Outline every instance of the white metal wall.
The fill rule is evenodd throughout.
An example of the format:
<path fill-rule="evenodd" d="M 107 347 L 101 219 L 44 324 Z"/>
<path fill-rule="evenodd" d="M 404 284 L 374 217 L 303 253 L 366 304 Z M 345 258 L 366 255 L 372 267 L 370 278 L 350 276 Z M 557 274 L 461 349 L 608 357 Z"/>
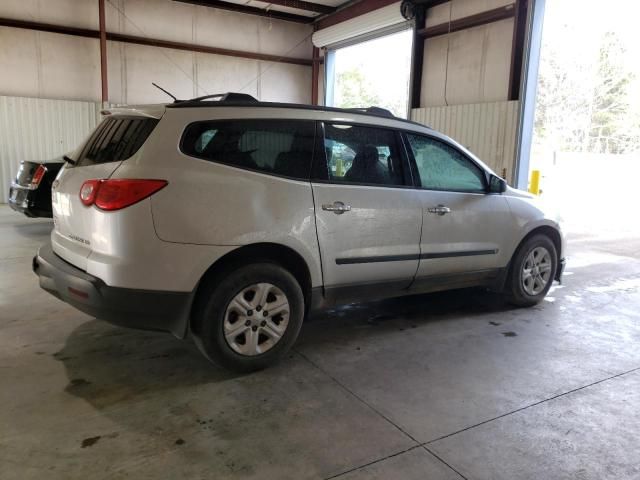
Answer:
<path fill-rule="evenodd" d="M 14 178 L 21 160 L 46 160 L 55 158 L 74 149 L 83 140 L 99 121 L 101 107 L 100 103 L 63 100 L 0 96 L 0 203 L 7 203 L 10 182 Z"/>
<path fill-rule="evenodd" d="M 515 147 L 519 108 L 519 101 L 497 101 L 499 102 L 482 103 L 412 109 L 410 118 L 415 121 L 429 126 L 449 136 L 465 146 L 487 164 L 499 175 L 503 175 L 506 170 L 506 180 L 512 180 L 514 172 L 515 156 Z"/>
<path fill-rule="evenodd" d="M 311 66 L 274 62 L 107 41 L 109 102 L 119 104 L 136 104 L 166 102 L 169 97 L 152 86 L 151 82 L 158 83 L 180 98 L 191 98 L 201 95 L 231 91 L 242 91 L 262 100 L 306 103 L 310 102 Z M 109 0 L 106 4 L 106 27 L 109 32 L 280 56 L 311 59 L 311 25 L 285 21 L 167 0 Z M 101 100 L 99 39 L 81 37 L 16 28 L 0 27 L 0 95 L 94 101 Z M 98 0 L 0 0 L 0 17 L 94 29 L 98 28 Z"/>

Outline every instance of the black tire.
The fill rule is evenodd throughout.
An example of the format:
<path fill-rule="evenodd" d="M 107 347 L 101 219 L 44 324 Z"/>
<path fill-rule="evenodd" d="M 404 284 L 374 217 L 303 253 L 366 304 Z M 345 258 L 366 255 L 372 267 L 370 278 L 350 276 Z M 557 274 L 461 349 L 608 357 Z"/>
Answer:
<path fill-rule="evenodd" d="M 530 237 L 519 246 L 512 259 L 510 269 L 505 288 L 508 302 L 512 304 L 521 307 L 529 307 L 537 304 L 542 301 L 548 292 L 553 282 L 558 266 L 557 251 L 554 243 L 547 235 L 538 234 Z M 551 267 L 549 280 L 542 291 L 535 295 L 528 293 L 523 284 L 522 275 L 524 264 L 529 254 L 538 247 L 542 247 L 550 253 Z"/>
<path fill-rule="evenodd" d="M 297 338 L 302 325 L 305 311 L 304 297 L 300 285 L 291 273 L 277 264 L 264 262 L 242 266 L 217 276 L 204 285 L 194 310 L 194 328 L 192 332 L 196 345 L 207 358 L 214 363 L 227 369 L 243 373 L 264 369 L 281 359 L 289 350 Z M 224 335 L 224 319 L 227 308 L 236 295 L 248 287 L 259 283 L 270 283 L 279 289 L 286 297 L 289 304 L 289 317 L 287 326 L 279 341 L 268 350 L 263 353 L 252 356 L 242 355 L 231 348 Z"/>

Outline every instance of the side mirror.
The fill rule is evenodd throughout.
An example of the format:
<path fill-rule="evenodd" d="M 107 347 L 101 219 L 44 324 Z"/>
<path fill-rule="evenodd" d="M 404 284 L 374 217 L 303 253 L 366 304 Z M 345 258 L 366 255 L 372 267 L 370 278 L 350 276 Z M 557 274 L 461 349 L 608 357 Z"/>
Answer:
<path fill-rule="evenodd" d="M 506 192 L 507 184 L 505 180 L 495 175 L 491 175 L 489 182 L 488 193 L 498 194 Z"/>

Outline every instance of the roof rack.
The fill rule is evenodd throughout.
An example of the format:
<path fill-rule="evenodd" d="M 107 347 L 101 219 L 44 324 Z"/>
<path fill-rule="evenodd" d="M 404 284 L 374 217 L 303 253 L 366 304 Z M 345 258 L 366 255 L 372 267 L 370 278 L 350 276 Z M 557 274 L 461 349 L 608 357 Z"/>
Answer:
<path fill-rule="evenodd" d="M 227 103 L 225 102 L 234 103 L 258 103 L 258 100 L 252 96 L 248 94 L 232 92 L 225 93 L 215 94 L 197 97 L 192 99 L 175 101 L 176 106 L 187 106 L 195 104 L 199 102 L 210 100 L 218 100 L 214 103 Z"/>
<path fill-rule="evenodd" d="M 180 100 L 166 106 L 170 108 L 194 107 L 239 106 L 237 107 L 248 106 L 278 108 L 290 108 L 321 111 L 336 112 L 348 112 L 372 115 L 380 117 L 389 118 L 409 123 L 425 126 L 412 121 L 397 117 L 389 110 L 376 106 L 366 107 L 341 108 L 278 102 L 262 102 L 247 94 L 235 93 L 231 93 L 221 94 L 209 95 L 188 100 Z M 206 101 L 211 98 L 219 98 L 219 101 Z"/>
<path fill-rule="evenodd" d="M 349 111 L 353 111 L 355 113 L 367 113 L 385 117 L 396 118 L 390 110 L 379 107 L 372 106 L 370 107 L 346 108 L 345 110 Z"/>

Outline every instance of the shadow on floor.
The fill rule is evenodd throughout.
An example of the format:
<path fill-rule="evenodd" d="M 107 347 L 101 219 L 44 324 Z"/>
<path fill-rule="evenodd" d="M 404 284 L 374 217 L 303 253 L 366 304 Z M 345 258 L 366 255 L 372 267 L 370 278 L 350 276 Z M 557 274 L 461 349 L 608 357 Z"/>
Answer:
<path fill-rule="evenodd" d="M 53 228 L 53 222 L 48 219 L 31 219 L 32 223 L 20 223 L 12 226 L 15 233 L 19 237 L 26 239 L 31 239 L 40 241 L 47 238 Z"/>
<path fill-rule="evenodd" d="M 308 323 L 312 325 L 318 322 L 323 322 L 323 327 L 331 331 L 344 326 L 358 328 L 364 325 L 375 325 L 380 327 L 383 332 L 386 326 L 390 329 L 395 329 L 462 317 L 484 315 L 490 313 L 498 313 L 517 309 L 505 301 L 503 296 L 489 292 L 481 288 L 470 288 L 434 293 L 399 297 L 366 303 L 349 304 L 313 314 Z"/>
<path fill-rule="evenodd" d="M 65 391 L 87 401 L 99 410 L 122 402 L 126 402 L 149 394 L 154 395 L 177 388 L 222 381 L 233 378 L 234 374 L 212 365 L 203 357 L 192 342 L 179 340 L 169 334 L 120 328 L 98 320 L 91 320 L 74 329 L 67 339 L 63 349 L 54 354 L 54 358 L 64 363 L 69 381 Z"/>
<path fill-rule="evenodd" d="M 159 394 L 163 391 L 184 387 L 222 382 L 239 376 L 208 363 L 191 341 L 181 341 L 168 334 L 133 330 L 111 326 L 103 321 L 93 320 L 83 324 L 71 332 L 63 349 L 53 356 L 66 367 L 69 382 L 66 391 L 87 401 L 98 410 L 143 396 Z M 358 329 L 360 340 L 364 336 L 381 335 L 389 331 L 420 326 L 430 322 L 502 312 L 511 308 L 500 297 L 482 290 L 467 289 L 442 293 L 411 296 L 361 304 L 353 304 L 314 314 L 303 328 L 302 334 L 305 344 L 348 341 L 349 330 Z M 378 328 L 361 330 L 370 325 Z"/>

